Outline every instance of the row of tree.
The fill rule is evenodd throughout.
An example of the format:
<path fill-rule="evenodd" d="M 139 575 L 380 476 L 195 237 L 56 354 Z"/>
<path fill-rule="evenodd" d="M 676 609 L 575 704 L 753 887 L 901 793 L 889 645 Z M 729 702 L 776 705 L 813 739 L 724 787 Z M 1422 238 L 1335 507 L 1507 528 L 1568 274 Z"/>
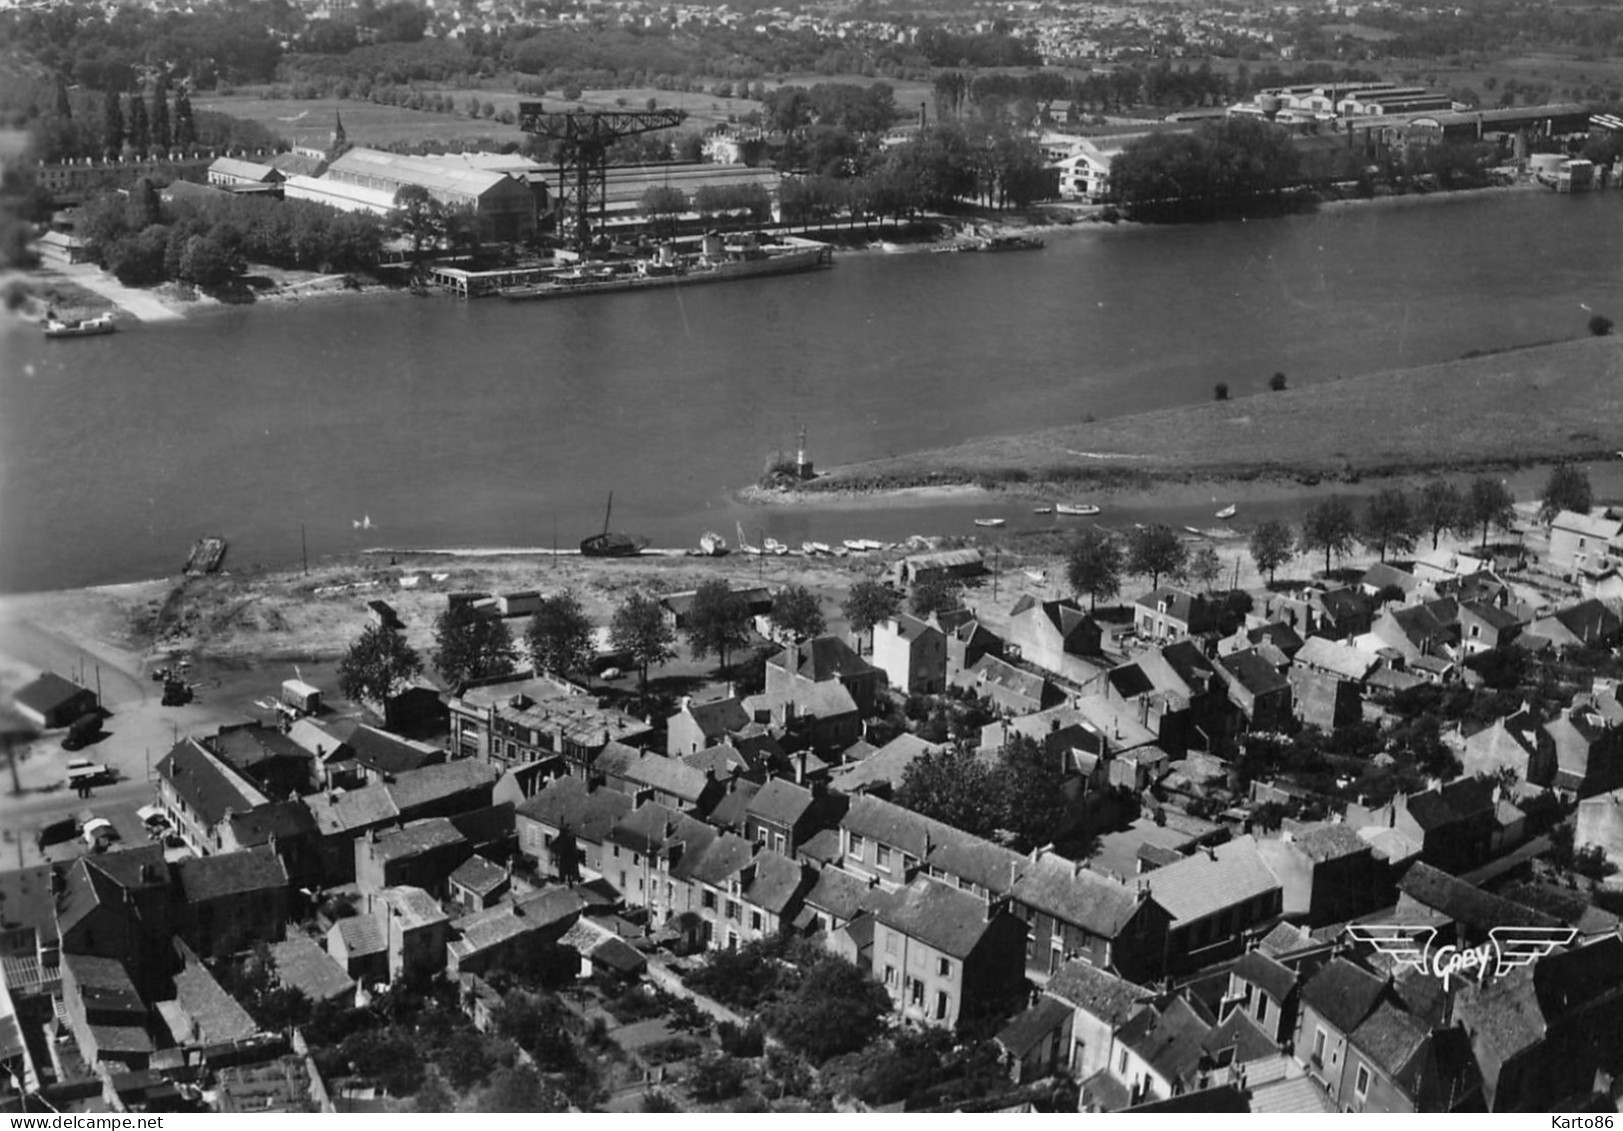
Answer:
<path fill-rule="evenodd" d="M 167 78 L 161 72 L 154 83 L 150 100 L 138 89 L 122 95 L 111 89 L 104 93 L 103 124 L 104 153 L 112 157 L 125 152 L 143 156 L 150 152 L 167 153 L 172 147 L 186 149 L 197 144 L 196 124 L 188 91 L 183 87 L 175 92 L 173 99 L 173 127 Z"/>

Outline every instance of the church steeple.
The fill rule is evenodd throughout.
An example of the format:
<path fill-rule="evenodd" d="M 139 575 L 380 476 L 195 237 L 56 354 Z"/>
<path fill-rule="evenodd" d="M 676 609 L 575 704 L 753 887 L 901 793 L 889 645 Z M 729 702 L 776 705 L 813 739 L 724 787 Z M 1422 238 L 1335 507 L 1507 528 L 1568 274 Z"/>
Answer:
<path fill-rule="evenodd" d="M 328 155 L 328 160 L 334 159 L 343 153 L 348 148 L 346 135 L 339 112 L 335 109 L 335 124 L 330 140 Z"/>

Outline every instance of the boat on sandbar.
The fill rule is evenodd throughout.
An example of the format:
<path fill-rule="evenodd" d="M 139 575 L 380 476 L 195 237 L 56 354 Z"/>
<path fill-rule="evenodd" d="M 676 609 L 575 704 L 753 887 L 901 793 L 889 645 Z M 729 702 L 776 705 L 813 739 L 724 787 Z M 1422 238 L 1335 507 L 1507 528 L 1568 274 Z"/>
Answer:
<path fill-rule="evenodd" d="M 1100 513 L 1100 507 L 1090 504 L 1073 504 L 1061 503 L 1055 505 L 1054 510 L 1058 515 L 1079 516 L 1092 516 Z"/>
<path fill-rule="evenodd" d="M 1225 520 L 1233 518 L 1237 512 L 1237 507 L 1232 504 L 1216 512 L 1215 518 Z"/>
<path fill-rule="evenodd" d="M 1054 505 L 1040 505 L 1033 508 L 1032 514 L 1046 515 L 1054 513 Z"/>
<path fill-rule="evenodd" d="M 700 549 L 705 556 L 721 556 L 727 553 L 727 544 L 724 537 L 714 532 L 708 531 L 701 536 L 699 543 Z"/>
<path fill-rule="evenodd" d="M 1007 520 L 1000 518 L 979 518 L 973 520 L 973 524 L 978 527 L 991 528 L 1003 527 Z"/>
<path fill-rule="evenodd" d="M 114 333 L 117 328 L 111 313 L 84 319 L 65 319 L 54 317 L 47 318 L 43 330 L 45 337 L 53 339 L 104 335 Z"/>
<path fill-rule="evenodd" d="M 749 543 L 746 539 L 740 522 L 737 526 L 738 544 L 740 551 L 747 555 L 755 556 L 759 556 L 763 553 L 762 548 L 756 545 Z"/>
<path fill-rule="evenodd" d="M 763 548 L 765 553 L 779 556 L 786 555 L 789 551 L 787 545 L 771 537 L 765 537 L 763 541 Z"/>

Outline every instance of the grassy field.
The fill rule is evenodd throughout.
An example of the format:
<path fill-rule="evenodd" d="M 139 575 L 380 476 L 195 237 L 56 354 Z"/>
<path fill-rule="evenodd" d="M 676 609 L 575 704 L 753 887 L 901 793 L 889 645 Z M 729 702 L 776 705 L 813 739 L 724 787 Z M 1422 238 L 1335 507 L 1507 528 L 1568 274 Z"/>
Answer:
<path fill-rule="evenodd" d="M 983 480 L 993 481 L 1213 477 L 1296 477 L 1308 480 L 1611 455 L 1623 447 L 1623 338 L 1604 337 L 1540 346 L 1416 369 L 1375 374 L 1320 385 L 973 442 L 942 449 L 832 469 L 817 483 L 827 489 Z"/>
<path fill-rule="evenodd" d="M 510 90 L 421 87 L 423 91 L 450 95 L 457 113 L 430 112 L 355 100 L 326 99 L 310 101 L 263 98 L 251 92 L 194 99 L 194 107 L 226 113 L 260 123 L 293 144 L 324 146 L 332 131 L 335 112 L 341 115 L 350 142 L 374 146 L 431 141 L 474 141 L 487 138 L 494 146 L 520 141 L 524 136 L 517 126 L 504 124 L 492 118 L 471 118 L 464 110 L 471 97 L 493 104 L 498 115 L 504 110 L 517 111 L 518 103 L 535 99 Z M 540 99 L 550 110 L 582 106 L 589 110 L 644 109 L 651 97 L 659 108 L 683 109 L 690 116 L 682 129 L 701 129 L 757 109 L 759 104 L 746 99 L 717 97 L 705 92 L 681 93 L 644 88 L 587 91 L 578 102 L 564 103 L 554 91 Z"/>

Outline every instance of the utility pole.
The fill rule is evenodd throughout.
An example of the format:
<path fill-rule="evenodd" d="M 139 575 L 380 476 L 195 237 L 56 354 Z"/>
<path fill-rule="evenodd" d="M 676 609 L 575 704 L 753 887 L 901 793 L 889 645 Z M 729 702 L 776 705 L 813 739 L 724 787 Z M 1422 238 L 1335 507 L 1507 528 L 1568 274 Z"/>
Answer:
<path fill-rule="evenodd" d="M 1000 558 L 1000 544 L 996 544 L 994 548 L 993 591 L 994 602 L 998 601 L 998 589 Z"/>
<path fill-rule="evenodd" d="M 306 531 L 306 524 L 301 521 L 301 555 L 303 567 L 303 575 L 308 576 L 308 561 Z"/>
<path fill-rule="evenodd" d="M 96 666 L 96 691 L 98 707 L 102 706 L 102 692 L 100 678 L 99 662 Z"/>

